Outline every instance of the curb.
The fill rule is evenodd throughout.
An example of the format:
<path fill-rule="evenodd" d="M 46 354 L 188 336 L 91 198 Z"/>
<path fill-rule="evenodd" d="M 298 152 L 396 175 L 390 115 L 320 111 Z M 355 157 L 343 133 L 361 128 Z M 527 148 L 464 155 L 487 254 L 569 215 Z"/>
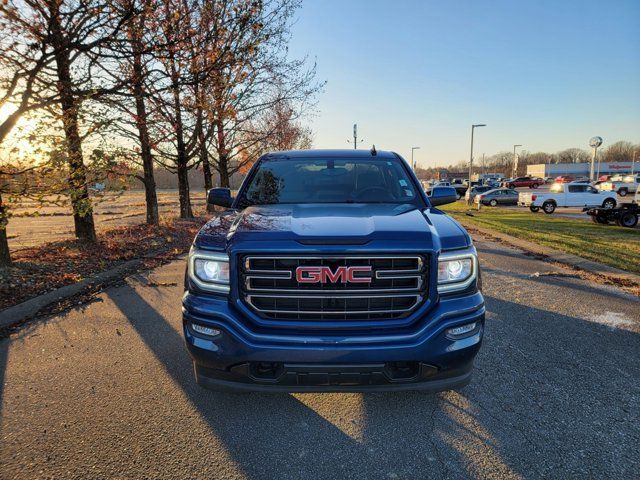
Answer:
<path fill-rule="evenodd" d="M 30 299 L 17 305 L 10 307 L 0 311 L 0 329 L 7 328 L 12 326 L 37 315 L 44 308 L 60 301 L 77 295 L 97 286 L 123 277 L 125 273 L 136 268 L 142 264 L 144 258 L 137 258 L 139 259 L 130 260 L 112 269 L 99 273 L 92 277 L 84 279 L 76 283 L 62 287 L 42 295 Z"/>
<path fill-rule="evenodd" d="M 599 263 L 571 254 L 563 252 L 525 240 L 493 230 L 477 226 L 472 223 L 467 223 L 458 218 L 457 220 L 464 225 L 469 231 L 476 231 L 484 235 L 496 238 L 520 249 L 544 257 L 545 261 L 557 262 L 562 264 L 600 276 L 611 278 L 640 285 L 640 275 L 635 274 L 606 265 Z"/>

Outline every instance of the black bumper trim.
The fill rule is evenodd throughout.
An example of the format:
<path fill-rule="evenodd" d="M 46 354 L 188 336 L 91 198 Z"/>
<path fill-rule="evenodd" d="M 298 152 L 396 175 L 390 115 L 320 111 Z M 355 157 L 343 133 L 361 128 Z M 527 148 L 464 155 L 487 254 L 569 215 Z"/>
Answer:
<path fill-rule="evenodd" d="M 305 392 L 309 393 L 318 392 L 376 392 L 399 391 L 416 391 L 432 393 L 465 387 L 471 381 L 472 375 L 471 369 L 456 376 L 445 378 L 417 381 L 379 384 L 347 385 L 289 385 L 274 383 L 249 383 L 222 379 L 204 375 L 200 368 L 194 362 L 194 371 L 197 383 L 202 387 L 216 391 L 227 392 L 277 392 L 298 393 Z"/>

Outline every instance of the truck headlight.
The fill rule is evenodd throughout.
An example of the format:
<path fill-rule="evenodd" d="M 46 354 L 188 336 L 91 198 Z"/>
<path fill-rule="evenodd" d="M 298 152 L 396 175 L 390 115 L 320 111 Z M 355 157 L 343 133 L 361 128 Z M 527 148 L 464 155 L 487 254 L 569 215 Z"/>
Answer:
<path fill-rule="evenodd" d="M 461 252 L 444 252 L 439 256 L 438 267 L 438 292 L 443 293 L 457 291 L 466 289 L 477 277 L 478 264 L 477 257 L 474 249 Z"/>
<path fill-rule="evenodd" d="M 226 254 L 217 252 L 210 252 L 192 247 L 189 253 L 188 267 L 189 277 L 192 282 L 201 289 L 214 292 L 225 293 L 229 293 L 229 259 Z"/>

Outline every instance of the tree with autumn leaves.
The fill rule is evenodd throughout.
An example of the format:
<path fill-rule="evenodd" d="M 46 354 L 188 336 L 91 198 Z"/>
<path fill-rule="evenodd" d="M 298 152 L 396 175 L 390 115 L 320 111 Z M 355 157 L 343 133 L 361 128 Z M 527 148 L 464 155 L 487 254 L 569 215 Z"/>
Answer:
<path fill-rule="evenodd" d="M 246 168 L 261 152 L 278 142 L 270 142 L 288 119 L 291 131 L 298 129 L 297 120 L 311 108 L 322 85 L 315 81 L 315 66 L 308 67 L 306 59 L 292 60 L 286 55 L 291 23 L 300 2 L 296 0 L 2 0 L 0 7 L 0 106 L 9 105 L 9 115 L 0 122 L 0 144 L 23 115 L 45 110 L 63 132 L 67 195 L 73 212 L 76 237 L 92 243 L 96 238 L 92 204 L 88 189 L 86 134 L 96 125 L 110 132 L 112 155 L 142 168 L 141 180 L 146 190 L 147 222 L 156 225 L 159 219 L 153 169 L 158 165 L 178 174 L 180 217 L 193 216 L 187 174 L 190 168 L 202 167 L 207 188 L 212 187 L 214 171 L 226 187 L 232 174 Z M 6 234 L 7 210 L 0 199 L 0 245 Z M 19 170 L 13 167 L 0 170 L 4 183 Z M 43 159 L 34 159 L 34 169 Z"/>

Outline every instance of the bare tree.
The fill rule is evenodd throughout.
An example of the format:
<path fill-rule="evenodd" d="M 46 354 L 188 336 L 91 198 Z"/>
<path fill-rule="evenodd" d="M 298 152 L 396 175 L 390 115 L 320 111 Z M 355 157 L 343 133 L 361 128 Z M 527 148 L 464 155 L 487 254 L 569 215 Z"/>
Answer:
<path fill-rule="evenodd" d="M 588 152 L 582 149 L 578 148 L 570 148 L 561 151 L 555 154 L 556 163 L 582 163 L 590 161 L 590 156 Z"/>
<path fill-rule="evenodd" d="M 225 30 L 215 43 L 209 45 L 209 55 L 217 59 L 219 69 L 203 83 L 203 101 L 208 157 L 212 167 L 219 173 L 221 186 L 229 188 L 231 175 L 246 169 L 255 157 L 277 132 L 275 123 L 269 123 L 269 117 L 277 106 L 287 108 L 288 121 L 292 124 L 315 106 L 315 96 L 323 88 L 323 83 L 317 82 L 315 65 L 308 66 L 307 58 L 295 60 L 289 58 L 287 48 L 293 16 L 301 3 L 297 0 L 272 0 L 261 2 L 251 2 L 251 15 L 246 24 L 240 24 L 236 32 Z"/>
<path fill-rule="evenodd" d="M 107 56 L 102 55 L 134 15 L 132 10 L 116 10 L 110 0 L 11 0 L 3 11 L 6 22 L 12 26 L 15 35 L 23 36 L 25 44 L 42 45 L 42 50 L 52 54 L 51 64 L 45 64 L 35 75 L 36 82 L 48 91 L 54 90 L 57 94 L 55 107 L 63 126 L 69 172 L 68 190 L 74 217 L 75 233 L 78 238 L 88 241 L 95 241 L 95 228 L 93 218 L 93 210 L 87 187 L 87 176 L 83 153 L 79 119 L 83 102 L 121 89 L 124 82 L 107 82 L 101 72 L 106 68 Z"/>
<path fill-rule="evenodd" d="M 640 146 L 636 146 L 632 143 L 627 141 L 618 141 L 606 147 L 602 153 L 601 161 L 606 162 L 632 162 L 634 155 L 634 151 L 638 150 Z"/>

